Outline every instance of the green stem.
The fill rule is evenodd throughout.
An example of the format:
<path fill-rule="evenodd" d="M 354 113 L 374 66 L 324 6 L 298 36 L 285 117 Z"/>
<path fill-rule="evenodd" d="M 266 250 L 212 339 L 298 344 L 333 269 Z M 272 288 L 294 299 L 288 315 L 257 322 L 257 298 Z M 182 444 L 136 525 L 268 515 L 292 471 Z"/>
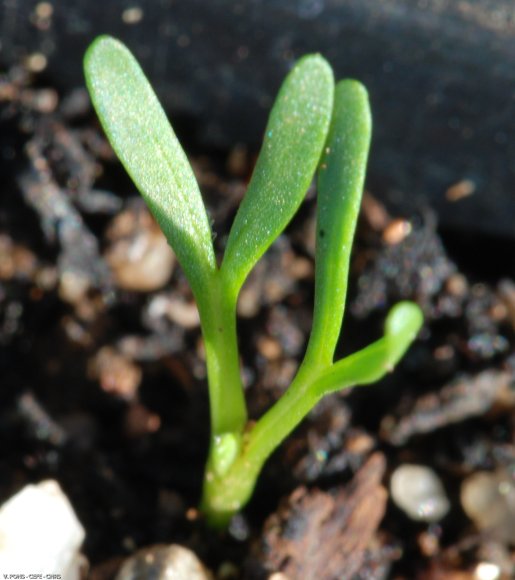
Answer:
<path fill-rule="evenodd" d="M 240 435 L 244 430 L 247 420 L 247 413 L 240 371 L 236 329 L 236 301 L 224 287 L 222 278 L 217 271 L 209 289 L 210 301 L 203 308 L 199 302 L 199 308 L 205 347 L 208 377 L 211 417 L 211 432 L 213 439 L 231 433 Z"/>
<path fill-rule="evenodd" d="M 219 476 L 209 464 L 204 485 L 202 508 L 210 524 L 219 527 L 225 527 L 233 514 L 241 509 L 251 497 L 258 477 L 264 463 L 280 442 L 286 438 L 316 404 L 320 398 L 310 387 L 319 374 L 311 369 L 308 373 L 300 371 L 291 386 L 279 400 L 257 423 L 251 430 L 243 436 L 241 452 L 229 469 Z"/>
<path fill-rule="evenodd" d="M 230 467 L 223 474 L 218 474 L 214 465 L 208 465 L 204 487 L 202 508 L 212 526 L 225 527 L 231 516 L 245 505 L 252 494 L 259 474 L 266 460 L 277 447 L 299 424 L 303 419 L 315 406 L 327 391 L 350 386 L 354 381 L 349 381 L 348 373 L 352 376 L 353 357 L 349 357 L 350 365 L 344 364 L 342 360 L 338 365 L 322 366 L 303 365 L 289 388 L 279 400 L 275 403 L 243 438 L 241 452 Z M 370 346 L 368 352 L 381 349 L 384 338 Z M 332 369 L 343 367 L 341 376 Z M 348 365 L 351 372 L 347 372 Z"/>
<path fill-rule="evenodd" d="M 415 304 L 401 302 L 392 309 L 387 317 L 384 336 L 365 348 L 331 365 L 303 364 L 290 387 L 286 392 L 243 438 L 221 439 L 219 445 L 225 460 L 222 464 L 222 469 L 214 462 L 208 465 L 204 489 L 203 509 L 212 525 L 226 525 L 231 516 L 247 502 L 252 493 L 261 468 L 268 457 L 275 449 L 295 428 L 324 395 L 344 388 L 376 382 L 392 369 L 404 354 L 418 332 L 423 322 L 422 312 Z M 228 454 L 231 460 L 227 461 Z"/>
<path fill-rule="evenodd" d="M 236 327 L 236 301 L 224 286 L 223 279 L 217 271 L 209 290 L 209 301 L 198 301 L 203 336 L 205 345 L 210 403 L 211 437 L 209 454 L 205 471 L 204 484 L 206 490 L 210 482 L 216 475 L 217 480 L 222 480 L 241 453 L 242 437 L 247 421 L 247 412 L 240 372 Z M 205 493 L 200 506 L 207 515 L 212 512 L 210 500 Z M 212 518 L 213 524 L 218 523 Z"/>
<path fill-rule="evenodd" d="M 240 454 L 227 471 L 219 476 L 213 468 L 208 470 L 205 482 L 202 510 L 206 513 L 209 523 L 215 526 L 224 527 L 228 522 L 231 516 L 245 505 L 252 495 L 257 479 L 265 461 L 284 439 L 294 430 L 326 393 L 359 384 L 361 377 L 366 382 L 373 382 L 385 374 L 386 368 L 381 364 L 380 370 L 376 371 L 378 360 L 383 363 L 387 349 L 383 338 L 367 348 L 334 365 L 316 367 L 309 365 L 303 366 L 287 391 L 265 414 L 256 424 L 250 432 L 244 436 Z M 365 372 L 363 378 L 356 374 L 357 367 L 362 367 L 363 363 L 377 364 L 373 373 Z"/>

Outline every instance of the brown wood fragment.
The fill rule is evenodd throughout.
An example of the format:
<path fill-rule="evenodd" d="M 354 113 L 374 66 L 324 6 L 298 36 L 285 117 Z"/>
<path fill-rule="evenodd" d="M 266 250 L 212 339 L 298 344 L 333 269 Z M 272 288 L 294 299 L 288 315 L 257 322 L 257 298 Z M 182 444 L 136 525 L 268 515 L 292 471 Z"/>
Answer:
<path fill-rule="evenodd" d="M 262 564 L 269 573 L 280 572 L 290 578 L 318 578 L 326 580 L 346 580 L 358 572 L 364 560 L 367 549 L 383 517 L 387 499 L 387 493 L 381 482 L 385 469 L 385 458 L 381 453 L 374 453 L 349 484 L 330 493 L 301 487 L 295 490 L 278 511 L 266 521 L 263 539 L 264 543 L 260 557 Z"/>

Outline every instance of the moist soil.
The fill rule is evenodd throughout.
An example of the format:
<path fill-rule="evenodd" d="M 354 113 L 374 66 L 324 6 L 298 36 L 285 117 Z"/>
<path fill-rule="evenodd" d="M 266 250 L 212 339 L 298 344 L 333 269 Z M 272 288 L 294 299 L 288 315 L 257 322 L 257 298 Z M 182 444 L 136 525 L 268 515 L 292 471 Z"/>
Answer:
<path fill-rule="evenodd" d="M 353 255 L 348 305 L 337 357 L 346 355 L 379 337 L 387 309 L 403 298 L 417 301 L 427 317 L 420 336 L 397 369 L 378 384 L 329 397 L 320 404 L 266 464 L 252 501 L 224 533 L 207 529 L 197 509 L 209 436 L 209 417 L 204 355 L 194 302 L 183 273 L 104 138 L 83 89 L 64 95 L 20 67 L 0 76 L 0 330 L 0 502 L 29 483 L 55 478 L 65 492 L 87 533 L 83 549 L 90 579 L 112 579 L 123 560 L 141 547 L 175 543 L 192 549 L 216 578 L 267 578 L 276 571 L 291 579 L 474 578 L 482 562 L 494 563 L 507 579 L 514 564 L 514 542 L 497 525 L 486 529 L 468 517 L 460 501 L 461 484 L 477 472 L 505 473 L 507 485 L 514 485 L 515 327 L 514 241 L 439 229 L 435 213 L 424 207 L 415 215 L 391 215 L 381 202 L 381 190 L 365 193 Z M 315 189 L 311 189 L 297 216 L 252 273 L 239 303 L 239 336 L 250 417 L 256 418 L 285 391 L 300 361 L 309 335 L 313 302 Z M 194 167 L 213 225 L 219 256 L 252 170 L 256 153 L 238 145 L 230 151 L 199 150 L 184 121 L 177 130 Z M 441 479 L 451 509 L 438 522 L 414 521 L 392 499 L 388 482 L 398 466 L 406 463 L 430 466 Z M 459 200 L 449 201 L 450 211 L 459 211 Z"/>

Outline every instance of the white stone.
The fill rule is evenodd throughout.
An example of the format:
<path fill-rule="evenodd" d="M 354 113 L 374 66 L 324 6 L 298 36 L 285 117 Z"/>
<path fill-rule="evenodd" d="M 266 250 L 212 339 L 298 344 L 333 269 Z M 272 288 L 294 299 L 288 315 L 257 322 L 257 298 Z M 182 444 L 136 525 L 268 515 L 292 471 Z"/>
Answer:
<path fill-rule="evenodd" d="M 409 516 L 414 521 L 434 522 L 441 520 L 448 512 L 451 507 L 440 479 L 433 470 L 426 466 L 409 464 L 400 465 L 394 472 L 390 482 L 390 490 L 393 502 Z"/>
<path fill-rule="evenodd" d="M 0 509 L 0 574 L 16 574 L 33 575 L 42 574 L 44 578 L 54 574 L 63 580 L 78 580 L 81 559 L 78 551 L 84 539 L 85 532 L 77 518 L 69 501 L 56 481 L 48 480 L 35 485 L 28 485 L 2 505 Z"/>
<path fill-rule="evenodd" d="M 495 564 L 487 562 L 480 562 L 476 567 L 474 574 L 474 578 L 477 580 L 498 580 L 501 575 L 501 571 L 499 567 Z"/>
<path fill-rule="evenodd" d="M 479 529 L 485 532 L 492 538 L 503 543 L 512 543 L 515 537 L 515 481 L 507 470 L 500 469 L 495 472 L 476 472 L 464 480 L 461 487 L 461 503 L 465 512 L 474 522 Z"/>
<path fill-rule="evenodd" d="M 137 552 L 126 561 L 116 576 L 115 580 L 139 580 L 143 578 L 155 580 L 212 580 L 212 575 L 202 564 L 195 554 L 191 550 L 179 545 L 174 544 L 170 545 L 157 545 L 145 548 Z"/>

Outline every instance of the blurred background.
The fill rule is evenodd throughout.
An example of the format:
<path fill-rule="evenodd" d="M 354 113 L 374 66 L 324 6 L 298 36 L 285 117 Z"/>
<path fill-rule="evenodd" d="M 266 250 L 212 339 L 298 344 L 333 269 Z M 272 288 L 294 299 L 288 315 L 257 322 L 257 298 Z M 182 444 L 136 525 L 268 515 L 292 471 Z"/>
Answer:
<path fill-rule="evenodd" d="M 83 85 L 81 58 L 88 43 L 98 34 L 107 33 L 122 39 L 139 58 L 187 145 L 225 149 L 239 142 L 257 150 L 270 105 L 282 78 L 298 57 L 309 52 L 320 52 L 332 63 L 338 77 L 354 77 L 364 82 L 370 93 L 374 117 L 374 138 L 369 174 L 369 187 L 394 209 L 416 207 L 426 202 L 438 211 L 440 226 L 467 235 L 478 231 L 512 243 L 515 238 L 515 211 L 514 172 L 515 82 L 513 72 L 515 52 L 515 8 L 512 0 L 247 0 L 123 0 L 47 2 L 28 0 L 4 0 L 0 18 L 0 63 L 5 67 L 26 59 L 63 91 Z"/>

